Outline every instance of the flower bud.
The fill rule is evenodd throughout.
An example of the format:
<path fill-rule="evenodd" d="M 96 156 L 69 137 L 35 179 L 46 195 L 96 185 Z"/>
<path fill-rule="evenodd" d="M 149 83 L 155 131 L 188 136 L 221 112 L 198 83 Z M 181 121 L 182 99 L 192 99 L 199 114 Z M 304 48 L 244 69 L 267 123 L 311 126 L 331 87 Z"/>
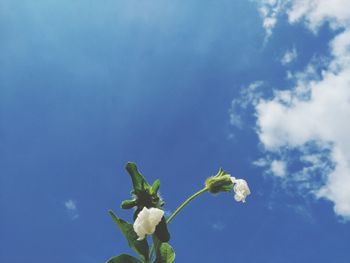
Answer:
<path fill-rule="evenodd" d="M 247 196 L 251 194 L 250 190 L 247 183 L 244 179 L 235 179 L 233 176 L 231 179 L 234 183 L 233 189 L 235 194 L 234 197 L 237 202 L 243 201 L 242 202 L 244 203 Z"/>
<path fill-rule="evenodd" d="M 138 215 L 134 223 L 133 228 L 137 235 L 138 235 L 138 239 L 136 240 L 143 240 L 147 234 L 153 234 L 155 231 L 156 227 L 160 222 L 165 212 L 160 209 L 156 208 L 150 208 L 144 207 Z"/>
<path fill-rule="evenodd" d="M 206 180 L 205 185 L 209 192 L 215 194 L 221 192 L 228 192 L 232 190 L 233 184 L 232 179 L 231 181 L 231 176 L 221 169 L 220 169 L 218 173 L 214 176 L 209 177 L 209 178 Z"/>

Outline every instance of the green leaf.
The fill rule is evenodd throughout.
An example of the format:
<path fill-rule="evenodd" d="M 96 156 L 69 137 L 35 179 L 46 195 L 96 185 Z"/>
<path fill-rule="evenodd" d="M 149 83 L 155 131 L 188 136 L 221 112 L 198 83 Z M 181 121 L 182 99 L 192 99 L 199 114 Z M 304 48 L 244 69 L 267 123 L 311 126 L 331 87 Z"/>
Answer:
<path fill-rule="evenodd" d="M 170 234 L 168 230 L 166 220 L 164 216 L 163 216 L 161 221 L 156 227 L 155 234 L 160 241 L 163 242 L 168 242 L 170 239 Z"/>
<path fill-rule="evenodd" d="M 125 254 L 121 254 L 121 255 L 114 257 L 108 260 L 106 263 L 142 263 L 142 262 L 135 258 L 129 255 Z"/>
<path fill-rule="evenodd" d="M 138 237 L 134 230 L 132 225 L 125 221 L 117 217 L 113 212 L 114 211 L 109 211 L 110 214 L 113 220 L 124 235 L 126 238 L 130 247 L 131 248 L 144 260 L 148 260 L 149 247 L 146 239 L 139 241 L 137 239 Z"/>
<path fill-rule="evenodd" d="M 151 194 L 157 194 L 160 187 L 160 180 L 158 179 L 155 181 L 154 182 L 151 188 Z"/>
<path fill-rule="evenodd" d="M 131 176 L 135 193 L 136 194 L 140 191 L 142 191 L 150 187 L 149 185 L 141 174 L 138 170 L 136 164 L 131 162 L 128 162 L 126 166 L 126 169 L 130 176 Z"/>
<path fill-rule="evenodd" d="M 167 243 L 162 243 L 159 247 L 158 251 L 157 252 L 157 257 L 155 263 L 170 263 L 174 262 L 175 258 L 175 253 L 172 247 Z"/>

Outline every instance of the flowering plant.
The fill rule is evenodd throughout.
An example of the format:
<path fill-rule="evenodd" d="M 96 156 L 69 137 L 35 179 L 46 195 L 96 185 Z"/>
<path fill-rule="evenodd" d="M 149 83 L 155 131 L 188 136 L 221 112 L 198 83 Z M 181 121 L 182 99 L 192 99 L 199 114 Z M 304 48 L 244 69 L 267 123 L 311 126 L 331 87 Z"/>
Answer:
<path fill-rule="evenodd" d="M 151 186 L 145 179 L 138 170 L 136 164 L 129 162 L 126 166 L 127 171 L 131 177 L 133 185 L 132 195 L 132 199 L 123 201 L 121 205 L 122 209 L 128 209 L 135 208 L 134 217 L 134 223 L 131 224 L 118 217 L 113 211 L 109 211 L 112 218 L 127 240 L 128 244 L 134 251 L 137 254 L 138 258 L 125 254 L 113 257 L 106 262 L 109 263 L 172 263 L 175 259 L 175 253 L 173 249 L 169 244 L 170 236 L 167 226 L 187 204 L 200 195 L 206 192 L 214 194 L 233 191 L 235 194 L 234 198 L 238 202 L 245 202 L 246 197 L 250 194 L 250 190 L 246 181 L 242 179 L 237 179 L 231 176 L 221 169 L 217 174 L 208 178 L 205 182 L 204 188 L 195 193 L 182 203 L 174 212 L 170 217 L 166 219 L 163 209 L 164 203 L 158 192 L 160 187 L 160 181 L 156 180 Z M 152 235 L 153 242 L 150 248 L 148 241 L 147 235 Z"/>

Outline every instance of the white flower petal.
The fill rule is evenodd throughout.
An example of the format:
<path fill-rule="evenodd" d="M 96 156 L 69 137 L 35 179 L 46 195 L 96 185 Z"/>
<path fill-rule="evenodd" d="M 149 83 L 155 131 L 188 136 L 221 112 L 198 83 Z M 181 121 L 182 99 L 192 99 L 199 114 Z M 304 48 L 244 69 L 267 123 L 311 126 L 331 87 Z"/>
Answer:
<path fill-rule="evenodd" d="M 234 197 L 237 202 L 241 202 L 239 201 L 245 202 L 246 197 L 251 193 L 247 183 L 245 180 L 241 179 L 235 179 L 234 181 L 234 185 L 233 189 L 235 193 L 235 195 Z"/>
<path fill-rule="evenodd" d="M 162 218 L 164 214 L 164 211 L 160 209 L 156 208 L 149 208 L 144 207 L 138 215 L 135 221 L 133 226 L 134 230 L 138 236 L 137 240 L 141 240 L 144 239 L 147 234 L 153 234 L 155 231 L 156 226 L 158 225 Z"/>

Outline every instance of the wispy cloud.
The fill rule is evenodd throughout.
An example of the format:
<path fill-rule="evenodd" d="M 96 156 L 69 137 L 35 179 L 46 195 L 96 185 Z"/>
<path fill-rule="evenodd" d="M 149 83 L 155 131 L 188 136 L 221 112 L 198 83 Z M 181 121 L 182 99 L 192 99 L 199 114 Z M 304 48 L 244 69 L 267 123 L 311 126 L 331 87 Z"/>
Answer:
<path fill-rule="evenodd" d="M 212 229 L 216 231 L 220 231 L 224 230 L 226 226 L 222 222 L 218 221 L 219 222 L 212 223 L 212 226 L 211 224 Z"/>
<path fill-rule="evenodd" d="M 286 1 L 280 0 L 259 0 L 258 2 L 257 0 L 259 7 L 259 12 L 262 18 L 262 23 L 263 27 L 265 30 L 266 34 L 265 38 L 265 42 L 269 39 L 272 34 L 273 30 L 276 25 L 278 21 L 278 17 L 282 11 L 284 7 Z"/>
<path fill-rule="evenodd" d="M 242 88 L 239 97 L 232 100 L 231 105 L 229 112 L 230 124 L 236 128 L 242 129 L 244 126 L 243 120 L 241 114 L 246 110 L 248 106 L 255 105 L 257 104 L 259 99 L 262 95 L 262 94 L 259 90 L 259 88 L 263 85 L 263 81 L 255 81 L 250 84 L 246 87 Z"/>
<path fill-rule="evenodd" d="M 265 173 L 271 175 L 273 175 L 277 177 L 283 177 L 286 175 L 287 171 L 287 161 L 283 160 L 280 160 L 272 159 L 268 156 L 264 157 L 266 158 L 261 158 L 253 162 L 253 166 L 254 164 L 255 166 L 265 168 Z"/>
<path fill-rule="evenodd" d="M 72 220 L 78 219 L 79 217 L 79 215 L 77 207 L 76 201 L 75 201 L 71 199 L 70 199 L 66 201 L 65 200 L 64 204 L 67 212 L 69 216 L 70 216 Z"/>
<path fill-rule="evenodd" d="M 286 51 L 281 59 L 281 63 L 282 65 L 286 65 L 291 63 L 296 59 L 298 55 L 297 56 L 297 52 L 296 48 L 294 48 Z"/>

